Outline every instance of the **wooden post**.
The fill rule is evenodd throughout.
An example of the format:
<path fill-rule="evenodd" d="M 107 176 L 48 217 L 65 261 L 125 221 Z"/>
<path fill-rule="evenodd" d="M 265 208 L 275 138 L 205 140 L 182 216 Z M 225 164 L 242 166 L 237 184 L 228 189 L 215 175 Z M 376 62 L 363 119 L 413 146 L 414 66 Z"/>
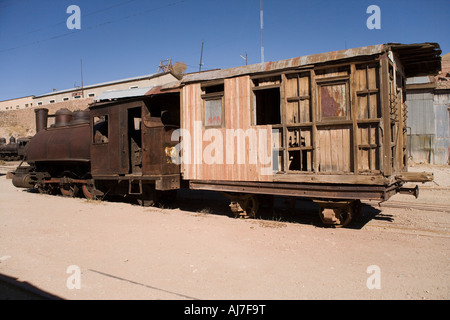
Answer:
<path fill-rule="evenodd" d="M 353 170 L 355 174 L 358 174 L 359 168 L 358 160 L 359 156 L 359 150 L 358 143 L 359 139 L 358 134 L 358 127 L 357 122 L 358 116 L 357 95 L 356 90 L 357 92 L 356 78 L 355 80 L 356 74 L 356 68 L 355 63 L 351 64 L 350 79 L 350 89 L 351 105 L 352 131 L 352 137 L 353 151 L 351 155 L 351 159 L 353 162 Z"/>
<path fill-rule="evenodd" d="M 380 81 L 380 88 L 381 92 L 380 97 L 381 102 L 382 122 L 381 126 L 383 134 L 382 140 L 382 149 L 383 157 L 382 170 L 385 176 L 390 176 L 392 173 L 392 165 L 391 161 L 392 157 L 391 140 L 390 115 L 389 83 L 389 63 L 387 53 L 381 56 Z"/>

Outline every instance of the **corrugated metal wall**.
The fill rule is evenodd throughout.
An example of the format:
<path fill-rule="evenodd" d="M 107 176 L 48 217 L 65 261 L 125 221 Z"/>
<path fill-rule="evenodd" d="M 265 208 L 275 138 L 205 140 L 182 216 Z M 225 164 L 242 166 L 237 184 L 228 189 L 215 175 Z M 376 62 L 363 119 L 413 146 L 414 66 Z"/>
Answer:
<path fill-rule="evenodd" d="M 434 106 L 436 118 L 435 119 L 436 126 L 435 149 L 434 159 L 436 164 L 446 164 L 450 163 L 450 131 L 449 127 L 450 121 L 450 113 L 449 109 L 450 105 L 450 92 L 445 93 L 445 91 L 436 91 L 434 98 Z"/>
<path fill-rule="evenodd" d="M 408 154 L 412 162 L 417 163 L 421 162 L 433 164 L 448 164 L 449 158 L 450 135 L 449 132 L 449 98 L 450 94 L 440 94 L 437 90 L 434 94 L 432 90 L 419 90 L 407 93 L 408 120 L 407 118 L 408 134 Z"/>

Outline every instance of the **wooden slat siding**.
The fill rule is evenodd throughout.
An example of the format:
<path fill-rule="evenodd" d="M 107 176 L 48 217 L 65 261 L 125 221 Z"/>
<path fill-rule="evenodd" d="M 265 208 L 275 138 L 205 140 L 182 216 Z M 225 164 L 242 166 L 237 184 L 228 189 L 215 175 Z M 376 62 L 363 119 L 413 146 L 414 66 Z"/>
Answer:
<path fill-rule="evenodd" d="M 401 146 L 401 153 L 402 160 L 401 158 L 400 164 L 399 171 L 404 171 L 404 172 L 408 171 L 406 158 L 407 154 L 407 133 L 405 129 L 406 127 L 407 116 L 406 112 L 407 108 L 406 101 L 403 100 L 403 94 L 402 96 L 402 108 L 401 116 L 400 120 L 402 125 L 402 131 L 400 131 L 402 135 Z M 403 77 L 403 81 L 402 94 L 406 89 L 406 78 L 405 71 L 403 65 L 399 60 L 397 56 L 394 56 L 395 66 L 396 64 L 396 69 L 399 75 Z"/>
<path fill-rule="evenodd" d="M 224 81 L 224 88 L 225 94 L 223 107 L 225 108 L 225 129 L 232 128 L 235 124 L 235 119 L 234 110 L 230 107 L 230 102 L 232 94 L 229 90 L 232 90 L 231 83 L 228 81 Z M 225 144 L 224 151 L 224 159 L 223 170 L 221 170 L 221 174 L 216 177 L 217 180 L 233 180 L 233 174 L 234 170 L 233 166 L 226 164 L 227 160 L 226 153 L 227 147 L 226 134 L 225 134 L 223 143 Z"/>
<path fill-rule="evenodd" d="M 181 128 L 187 130 L 187 129 L 190 125 L 189 119 L 190 111 L 189 113 L 186 107 L 186 102 L 188 98 L 187 87 L 183 87 L 181 91 L 180 97 L 181 101 L 180 100 L 181 112 L 182 119 L 181 122 Z M 182 161 L 181 166 L 181 171 L 182 173 L 184 178 L 187 179 L 190 175 L 190 166 L 185 163 L 185 161 Z M 186 137 L 181 137 L 181 149 L 182 147 L 181 156 L 185 158 L 186 158 L 186 154 L 183 150 L 183 145 L 188 142 L 187 141 Z M 190 139 L 189 142 L 191 142 Z"/>
<path fill-rule="evenodd" d="M 350 148 L 351 130 L 350 128 L 338 128 L 329 127 L 325 128 L 318 129 L 318 154 L 320 170 L 321 173 L 336 173 L 351 172 L 351 152 Z"/>
<path fill-rule="evenodd" d="M 289 144 L 288 139 L 288 133 L 286 125 L 288 116 L 287 112 L 288 105 L 286 99 L 289 95 L 287 94 L 292 94 L 292 92 L 287 92 L 286 86 L 282 85 L 280 89 L 280 100 L 281 122 L 283 125 L 282 130 L 284 138 L 282 147 L 284 148 L 282 160 L 283 170 L 284 171 L 288 170 L 289 164 L 289 155 L 288 148 Z M 281 77 L 282 84 L 287 83 L 287 78 L 284 73 Z M 295 90 L 294 96 L 298 95 L 296 87 L 295 80 L 293 85 L 292 83 L 293 90 Z M 293 119 L 292 117 L 292 122 L 294 122 Z"/>
<path fill-rule="evenodd" d="M 390 116 L 389 89 L 389 64 L 387 54 L 385 54 L 381 57 L 380 64 L 380 95 L 382 118 L 382 125 L 383 131 L 382 146 L 383 158 L 382 169 L 385 176 L 389 176 L 392 174 L 391 157 L 392 150 L 391 149 L 391 139 Z"/>
<path fill-rule="evenodd" d="M 313 158 L 313 164 L 314 172 L 317 173 L 319 172 L 319 149 L 320 144 L 319 142 L 318 131 L 316 123 L 317 119 L 317 112 L 318 98 L 315 71 L 311 69 L 310 74 L 310 88 L 309 93 L 310 91 L 311 106 L 312 110 L 311 119 L 313 125 L 312 128 L 312 142 L 313 152 L 312 150 Z"/>
<path fill-rule="evenodd" d="M 397 165 L 396 172 L 404 171 L 404 166 L 403 162 L 404 156 L 404 131 L 403 133 L 404 125 L 404 109 L 403 92 L 404 88 L 398 86 L 398 78 L 402 77 L 401 73 L 396 69 L 396 77 L 395 86 L 396 90 L 399 89 L 398 98 L 398 108 L 397 112 L 398 116 L 398 129 L 397 150 L 396 148 L 397 154 Z M 396 59 L 396 63 L 400 63 L 397 61 Z M 403 79 L 402 82 L 403 85 Z"/>
<path fill-rule="evenodd" d="M 190 180 L 247 181 L 272 181 L 272 175 L 261 175 L 260 168 L 272 166 L 272 161 L 267 165 L 261 165 L 258 156 L 258 149 L 256 145 L 249 145 L 246 138 L 245 164 L 238 164 L 238 160 L 237 137 L 233 143 L 234 149 L 234 163 L 228 165 L 226 160 L 227 152 L 226 130 L 230 129 L 235 131 L 241 128 L 244 132 L 251 127 L 251 97 L 250 76 L 245 76 L 237 78 L 224 79 L 225 94 L 223 107 L 224 109 L 224 128 L 214 128 L 222 134 L 224 147 L 223 154 L 223 164 L 204 164 L 203 153 L 206 147 L 214 142 L 214 138 L 209 141 L 205 141 L 201 140 L 201 146 L 195 146 L 195 134 L 194 121 L 202 121 L 203 103 L 201 96 L 201 84 L 192 84 L 184 87 L 182 93 L 183 98 L 182 105 L 182 121 L 183 127 L 191 133 L 191 160 L 190 164 L 183 164 L 183 178 Z M 271 141 L 272 137 L 270 124 L 267 126 L 258 126 L 258 128 L 265 129 L 268 133 L 267 140 L 262 142 L 271 151 Z M 202 164 L 195 164 L 195 151 L 200 153 Z M 251 152 L 256 153 L 257 164 L 250 164 Z M 202 128 L 202 138 L 207 130 Z"/>
<path fill-rule="evenodd" d="M 378 103 L 378 93 L 371 93 L 370 96 L 370 107 L 369 105 L 370 111 L 370 118 L 377 118 L 379 117 L 378 112 L 378 107 L 377 109 Z M 375 67 L 370 67 L 368 76 L 369 82 L 369 87 L 368 85 L 369 90 L 378 90 L 379 88 L 377 81 L 377 77 L 376 72 L 377 74 L 377 68 Z"/>
<path fill-rule="evenodd" d="M 358 87 L 357 82 L 358 82 L 356 68 L 355 64 L 351 64 L 350 69 L 350 108 L 352 123 L 352 129 L 353 135 L 351 135 L 353 140 L 349 148 L 353 147 L 351 152 L 351 156 L 353 160 L 353 172 L 358 175 L 359 167 L 359 150 L 358 146 L 360 139 L 358 128 L 357 120 L 358 118 L 359 108 L 357 104 L 358 99 L 357 98 L 357 91 Z"/>
<path fill-rule="evenodd" d="M 183 90 L 180 90 L 180 95 L 179 99 L 180 99 L 179 103 L 180 107 L 180 128 L 184 128 L 185 126 L 185 114 L 183 106 Z M 182 163 L 180 166 L 180 172 L 183 176 L 184 172 L 184 166 Z M 179 143 L 182 144 L 182 138 L 180 137 Z"/>
<path fill-rule="evenodd" d="M 195 134 L 194 121 L 201 121 L 201 111 L 202 107 L 201 94 L 201 89 L 200 84 L 192 84 L 183 88 L 183 99 L 182 104 L 184 120 L 183 119 L 184 128 L 190 135 L 190 156 L 188 160 L 186 160 L 190 163 L 183 163 L 184 177 L 186 179 L 191 179 L 195 178 L 198 174 L 199 165 L 195 165 L 196 158 L 195 160 L 197 149 L 196 151 L 195 138 Z"/>

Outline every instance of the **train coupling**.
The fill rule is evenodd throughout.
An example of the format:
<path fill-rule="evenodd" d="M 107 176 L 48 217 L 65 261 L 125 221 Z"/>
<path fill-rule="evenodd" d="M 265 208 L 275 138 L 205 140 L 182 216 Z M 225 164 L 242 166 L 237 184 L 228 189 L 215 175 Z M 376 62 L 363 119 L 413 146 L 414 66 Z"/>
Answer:
<path fill-rule="evenodd" d="M 419 194 L 419 188 L 417 184 L 415 187 L 400 187 L 398 190 L 399 193 L 401 194 L 405 194 L 414 195 L 416 199 L 418 198 Z"/>

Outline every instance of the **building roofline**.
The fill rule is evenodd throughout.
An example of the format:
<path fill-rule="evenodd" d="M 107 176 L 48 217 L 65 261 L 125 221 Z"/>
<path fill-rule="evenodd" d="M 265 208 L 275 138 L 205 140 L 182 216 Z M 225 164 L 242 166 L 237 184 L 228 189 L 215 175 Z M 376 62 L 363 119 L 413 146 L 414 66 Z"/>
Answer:
<path fill-rule="evenodd" d="M 33 98 L 36 96 L 32 95 L 27 95 L 29 96 L 17 97 L 19 98 L 14 98 L 3 100 L 0 101 L 1 102 L 5 102 L 15 100 L 26 98 L 33 97 Z"/>
<path fill-rule="evenodd" d="M 317 64 L 326 63 L 361 57 L 379 55 L 391 51 L 398 55 L 400 60 L 408 71 L 407 77 L 417 76 L 424 74 L 436 74 L 441 68 L 441 51 L 439 45 L 435 43 L 403 44 L 397 43 L 388 43 L 329 52 L 309 55 L 288 59 L 255 64 L 219 70 L 214 70 L 198 73 L 186 74 L 180 82 L 185 83 L 207 81 L 215 80 L 251 74 L 267 73 L 290 69 L 307 68 Z M 415 56 L 420 54 L 420 57 Z"/>
<path fill-rule="evenodd" d="M 62 90 L 52 92 L 34 96 L 34 99 L 41 98 L 52 95 L 65 93 L 95 88 L 110 85 L 128 82 L 132 81 L 150 79 L 165 75 L 170 74 L 177 78 L 173 73 L 169 71 L 170 72 L 158 73 L 150 74 L 141 76 L 133 77 L 119 80 L 104 82 L 96 84 L 80 87 Z"/>

